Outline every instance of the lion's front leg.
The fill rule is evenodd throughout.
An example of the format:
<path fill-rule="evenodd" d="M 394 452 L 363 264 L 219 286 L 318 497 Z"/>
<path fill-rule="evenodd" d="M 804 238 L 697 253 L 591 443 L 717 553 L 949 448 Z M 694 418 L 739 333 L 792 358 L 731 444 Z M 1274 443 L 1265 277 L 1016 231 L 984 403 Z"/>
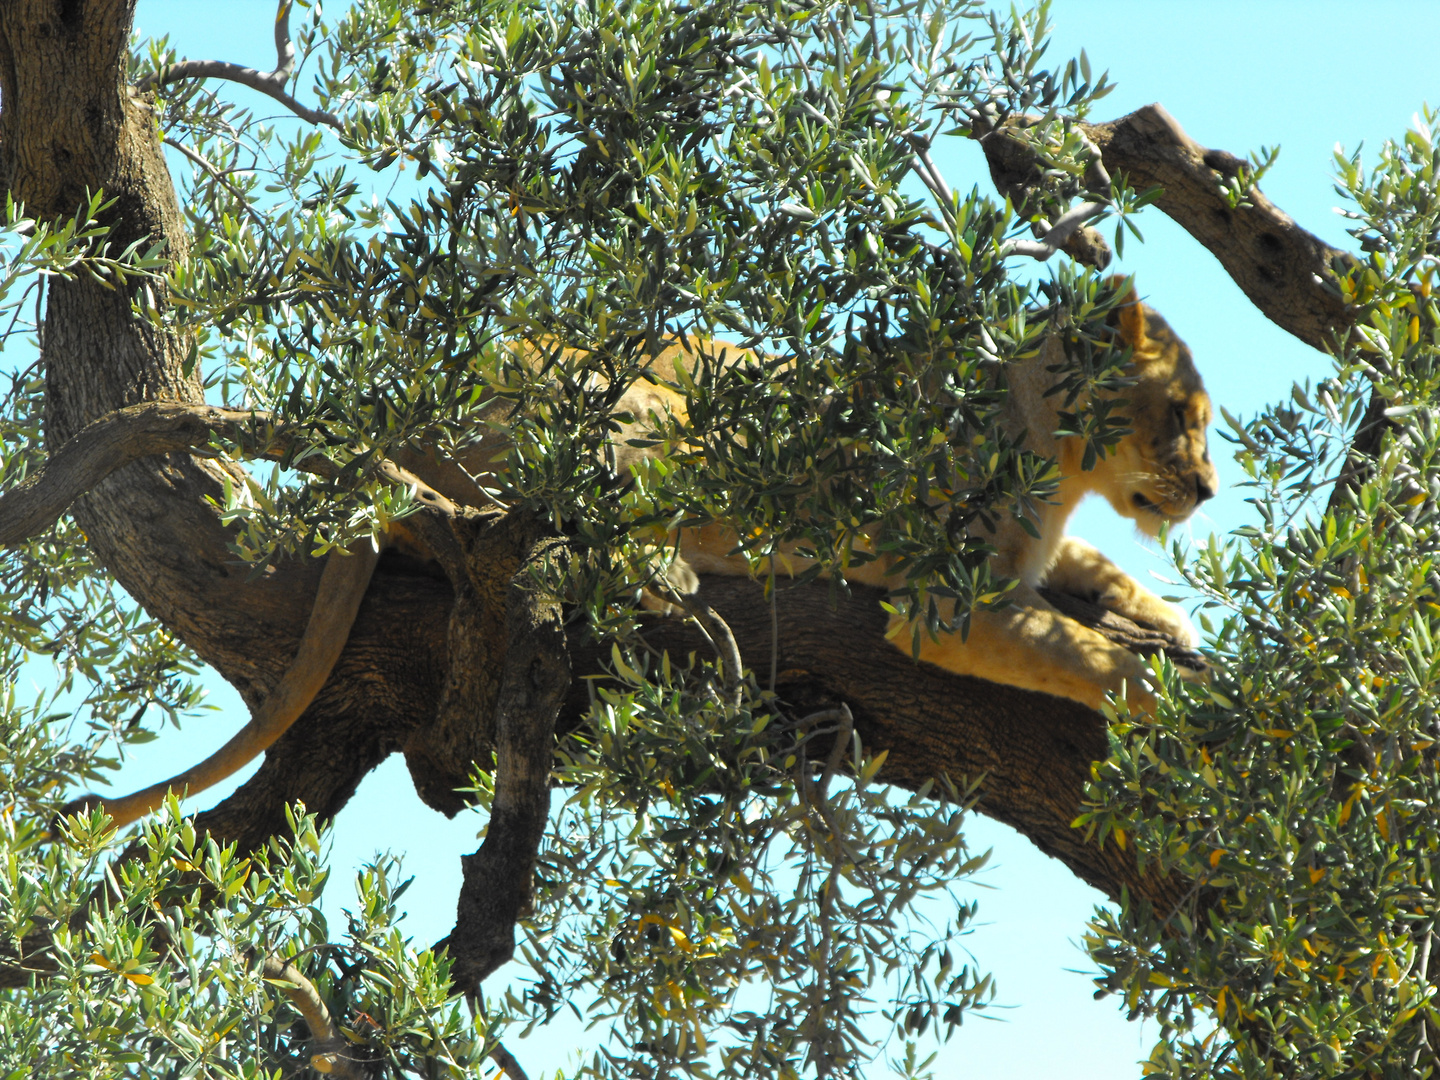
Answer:
<path fill-rule="evenodd" d="M 1046 577 L 1044 584 L 1051 589 L 1092 600 L 1103 607 L 1135 622 L 1162 632 L 1184 646 L 1194 648 L 1199 642 L 1199 636 L 1191 622 L 1182 611 L 1144 587 L 1091 545 L 1075 537 L 1065 536 L 1058 547 L 1056 561 Z"/>
<path fill-rule="evenodd" d="M 1022 584 L 1012 592 L 1010 606 L 997 610 L 974 610 L 968 635 L 963 641 L 958 631 L 931 637 L 922 630 L 919 658 L 951 672 L 1073 699 L 1096 709 L 1107 692 L 1123 693 L 1132 707 L 1152 712 L 1155 702 L 1149 688 L 1149 671 L 1141 658 L 1052 608 L 1031 588 Z M 911 648 L 912 627 L 898 627 L 890 640 L 907 651 Z"/>

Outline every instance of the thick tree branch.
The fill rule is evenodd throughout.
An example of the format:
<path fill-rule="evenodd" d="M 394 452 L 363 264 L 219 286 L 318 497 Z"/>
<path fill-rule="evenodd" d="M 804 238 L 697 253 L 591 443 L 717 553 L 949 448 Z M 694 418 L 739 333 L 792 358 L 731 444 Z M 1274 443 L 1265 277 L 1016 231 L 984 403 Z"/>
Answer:
<path fill-rule="evenodd" d="M 1104 720 L 1069 701 L 954 676 L 916 663 L 886 641 L 878 591 L 853 587 L 832 606 L 829 583 L 782 589 L 773 608 L 778 648 L 776 690 L 797 714 L 848 705 L 870 751 L 889 750 L 884 779 L 914 787 L 942 771 L 955 777 L 987 775 L 982 808 L 1023 831 L 1075 872 L 1115 897 L 1123 890 L 1166 906 L 1185 894 L 1187 884 L 1138 873 L 1133 856 L 1112 846 L 1098 850 L 1071 827 L 1092 762 L 1106 752 Z M 184 258 L 187 239 L 150 116 L 121 91 L 128 35 L 128 5 L 106 19 L 59 22 L 55 0 L 8 0 L 0 5 L 0 172 L 34 214 L 69 215 L 87 191 L 102 188 L 116 199 L 114 243 L 158 242 Z M 75 505 L 96 553 L 137 600 L 256 701 L 274 684 L 309 613 L 318 568 L 280 565 L 262 581 L 249 578 L 229 562 L 228 535 L 210 501 L 220 492 L 223 464 L 184 454 L 150 458 L 112 474 Z M 256 776 L 213 811 L 201 815 L 197 826 L 251 848 L 285 828 L 284 806 L 298 797 L 323 817 L 335 814 L 370 768 L 430 726 L 448 673 L 448 626 L 455 591 L 425 570 L 395 558 L 382 562 L 337 669 L 311 710 L 272 749 Z M 45 328 L 48 439 L 57 446 L 100 418 L 141 402 L 176 401 L 203 408 L 203 389 L 186 362 L 190 344 L 133 317 L 129 299 L 84 282 L 54 282 Z M 702 595 L 732 629 L 742 655 L 769 656 L 773 613 L 759 584 L 739 578 L 707 578 Z M 505 738 L 534 733 L 535 699 L 519 706 L 528 675 L 513 640 L 497 717 L 511 728 Z M 646 630 L 653 643 L 678 655 L 704 648 L 693 625 L 657 618 Z M 498 899 L 480 881 L 485 848 L 472 861 L 466 885 L 483 921 L 484 904 Z M 571 681 L 562 723 L 575 724 L 589 706 L 583 680 Z M 465 783 L 474 758 L 447 760 L 436 784 Z M 485 942 L 466 945 L 472 980 L 488 961 Z M 603 671 L 606 657 L 593 651 L 574 656 L 578 672 Z M 1124 140 L 1097 141 L 1113 174 Z M 529 841 L 538 795 L 517 830 Z M 513 936 L 513 912 L 491 923 Z M 509 902 L 518 911 L 529 889 Z M 499 618 L 493 606 L 475 616 Z"/>
<path fill-rule="evenodd" d="M 136 89 L 142 92 L 158 86 L 187 79 L 217 78 L 239 83 L 265 94 L 278 101 L 307 122 L 327 125 L 337 129 L 343 128 L 342 122 L 331 113 L 304 105 L 286 91 L 285 87 L 294 66 L 295 50 L 289 34 L 289 14 L 294 0 L 279 0 L 275 22 L 275 41 L 277 53 L 277 65 L 270 73 L 226 61 L 204 60 L 185 60 L 165 67 L 136 84 Z"/>
<path fill-rule="evenodd" d="M 986 775 L 979 809 L 1019 829 L 1046 852 L 1114 899 L 1124 889 L 1167 910 L 1185 894 L 1186 883 L 1138 871 L 1132 855 L 1113 846 L 1099 850 L 1069 825 L 1079 809 L 1091 762 L 1107 752 L 1104 718 L 1074 702 L 946 673 L 911 659 L 884 639 L 883 590 L 855 585 L 832 600 L 828 582 L 778 588 L 773 608 L 779 643 L 777 693 L 795 714 L 848 710 L 868 752 L 888 751 L 883 779 L 911 790 L 942 772 L 956 779 Z M 284 808 L 298 799 L 326 819 L 339 812 L 368 771 L 403 745 L 427 803 L 452 815 L 465 804 L 454 789 L 467 784 L 475 762 L 490 759 L 474 738 L 434 739 L 430 721 L 446 682 L 466 675 L 446 668 L 446 623 L 427 615 L 443 610 L 449 586 L 400 565 L 377 576 L 338 670 L 309 713 L 275 745 L 254 777 L 218 806 L 199 815 L 195 824 L 219 840 L 254 849 L 286 828 Z M 700 590 L 731 629 L 742 652 L 767 656 L 772 634 L 772 607 L 761 584 L 750 579 L 706 575 Z M 468 859 L 467 882 L 478 925 L 492 930 L 475 948 L 486 957 L 513 948 L 512 921 L 530 893 L 511 877 L 509 892 L 491 893 L 489 866 Z M 503 624 L 507 591 L 523 549 L 513 521 L 490 524 L 491 580 L 476 587 L 476 621 Z M 1174 643 L 1077 598 L 1048 593 L 1046 599 L 1129 647 L 1162 645 L 1178 664 L 1201 665 L 1197 655 L 1173 652 Z M 652 616 L 645 631 L 650 644 L 679 656 L 710 648 L 693 620 Z M 523 722 L 509 730 L 513 739 L 532 737 L 536 764 L 518 777 L 521 826 L 539 828 L 541 731 Z M 0 985 L 24 985 L 27 970 L 48 967 L 48 935 L 38 934 L 0 969 Z M 575 676 L 607 672 L 609 647 L 585 642 L 583 628 L 573 627 L 569 647 Z M 565 686 L 558 727 L 569 731 L 583 722 L 590 704 L 586 678 L 568 678 L 549 685 Z M 503 666 L 511 701 L 526 690 L 530 672 L 518 653 Z M 534 858 L 525 835 L 512 835 L 505 858 Z M 499 669 L 496 655 L 468 655 L 472 675 Z M 496 701 L 498 690 L 457 695 L 481 709 Z M 494 722 L 471 715 L 474 728 L 493 732 Z M 533 723 L 543 702 L 537 693 L 528 715 Z M 492 818 L 491 836 L 512 832 Z M 830 748 L 843 754 L 849 739 Z M 548 774 L 549 741 L 542 750 Z"/>
<path fill-rule="evenodd" d="M 454 963 L 451 980 L 458 991 L 469 993 L 513 955 L 515 922 L 530 910 L 533 898 L 533 873 L 548 817 L 550 776 L 554 747 L 555 722 L 573 680 L 559 601 L 538 593 L 531 571 L 535 564 L 564 555 L 560 542 L 544 537 L 524 544 L 524 557 L 509 586 L 506 607 L 507 647 L 495 711 L 495 748 L 494 793 L 485 840 L 478 851 L 462 860 L 464 879 L 458 903 L 456 926 L 446 941 Z"/>
<path fill-rule="evenodd" d="M 1101 153 L 1104 168 L 1112 175 L 1125 174 L 1134 189 L 1164 188 L 1155 204 L 1214 254 L 1245 294 L 1268 318 L 1306 343 L 1322 351 L 1335 334 L 1352 324 L 1354 313 L 1341 298 L 1337 280 L 1353 263 L 1353 256 L 1332 247 L 1300 227 L 1253 186 L 1238 206 L 1230 206 L 1221 183 L 1238 175 L 1245 162 L 1227 152 L 1207 149 L 1191 139 L 1163 107 L 1154 103 L 1109 123 L 1077 125 Z M 1021 206 L 1038 179 L 1040 165 L 1027 143 L 1018 134 L 1035 118 L 1014 116 L 994 130 L 979 121 L 972 130 L 983 145 L 996 187 Z"/>
<path fill-rule="evenodd" d="M 0 495 L 0 545 L 17 544 L 50 528 L 72 503 L 117 470 L 139 459 L 203 446 L 216 434 L 231 440 L 255 457 L 283 462 L 295 448 L 294 432 L 274 426 L 268 413 L 172 402 L 144 402 L 117 410 L 91 423 L 57 450 L 38 473 Z M 377 467 L 383 477 L 412 488 L 421 504 L 451 517 L 458 511 L 450 500 L 395 464 L 383 460 Z M 318 454 L 287 462 L 291 467 L 327 478 L 339 476 L 342 467 Z"/>

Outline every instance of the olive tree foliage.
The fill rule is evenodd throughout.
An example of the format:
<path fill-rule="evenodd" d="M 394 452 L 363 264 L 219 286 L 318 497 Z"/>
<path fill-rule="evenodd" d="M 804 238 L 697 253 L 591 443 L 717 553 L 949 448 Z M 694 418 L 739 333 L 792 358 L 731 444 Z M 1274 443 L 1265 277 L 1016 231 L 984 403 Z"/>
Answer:
<path fill-rule="evenodd" d="M 863 1076 L 883 1054 L 906 1076 L 926 1070 L 915 1036 L 949 1031 L 989 993 L 986 977 L 957 962 L 951 941 L 971 915 L 947 889 L 978 862 L 964 849 L 961 815 L 977 789 L 955 776 L 904 794 L 887 789 L 843 709 L 797 716 L 773 695 L 774 669 L 652 654 L 637 628 L 636 599 L 665 566 L 665 531 L 681 522 L 730 524 L 760 567 L 782 543 L 814 553 L 818 572 L 872 557 L 854 542 L 867 529 L 907 578 L 890 601 L 939 631 L 938 601 L 1004 603 L 969 524 L 1026 510 L 1055 491 L 1056 473 L 995 430 L 1003 365 L 1064 330 L 1066 423 L 1099 456 L 1124 425 L 1088 392 L 1123 379 L 1124 358 L 1101 328 L 1114 291 L 1062 267 L 1038 294 L 1008 276 L 1006 260 L 1053 253 L 1044 222 L 1112 213 L 1119 229 L 1146 199 L 1111 181 L 1077 124 L 1105 87 L 1083 60 L 1046 66 L 1046 10 L 996 16 L 973 3 L 590 4 L 369 0 L 328 22 L 308 7 L 290 89 L 319 107 L 273 127 L 228 103 L 223 82 L 173 79 L 164 42 L 138 47 L 130 75 L 191 172 L 183 196 L 194 244 L 188 257 L 105 247 L 103 191 L 68 224 L 33 222 L 10 206 L 1 303 L 20 334 L 48 275 L 86 275 L 130 290 L 136 314 L 183 335 L 214 399 L 265 417 L 281 464 L 227 495 L 236 554 L 254 565 L 365 541 L 416 508 L 379 466 L 418 445 L 464 461 L 482 437 L 504 431 L 510 450 L 490 498 L 550 523 L 565 551 L 535 577 L 613 657 L 585 724 L 556 749 L 565 805 L 551 818 L 521 952 L 532 973 L 467 1004 L 450 996 L 450 960 L 403 938 L 394 863 L 366 868 L 343 935 L 320 917 L 322 832 L 298 807 L 289 837 L 243 853 L 198 836 L 172 806 L 122 851 L 98 813 L 48 827 L 65 795 L 95 783 L 156 719 L 192 715 L 199 700 L 193 656 L 123 597 L 70 522 L 6 552 L 0 918 L 7 956 L 39 956 L 29 982 L 0 996 L 0 1061 L 24 1075 L 255 1076 L 313 1066 L 339 1075 L 481 1075 L 503 1032 L 543 1023 L 571 1002 L 612 1029 L 587 1076 Z M 1256 489 L 1259 523 L 1181 567 L 1215 609 L 1215 683 L 1188 690 L 1157 669 L 1164 704 L 1155 720 L 1120 715 L 1079 824 L 1194 886 L 1173 911 L 1129 901 L 1098 916 L 1089 939 L 1106 989 L 1163 1025 L 1150 1071 L 1175 1076 L 1407 1076 L 1432 1067 L 1433 761 L 1430 704 L 1433 512 L 1436 208 L 1431 133 L 1417 129 L 1370 173 L 1340 161 L 1365 259 L 1338 269 L 1357 323 L 1335 341 L 1336 375 L 1234 431 Z M 723 364 L 701 352 L 678 377 L 688 416 L 655 419 L 665 463 L 617 470 L 615 404 L 659 345 L 720 337 L 753 352 Z M 1021 134 L 1041 166 L 1022 215 L 939 174 L 934 146 L 1034 115 Z M 8 488 L 42 466 L 43 384 L 25 369 L 5 397 L 0 484 Z M 60 682 L 30 702 L 14 691 L 34 655 L 53 657 Z M 919 919 L 911 902 L 923 891 L 949 897 L 944 925 Z M 472 797 L 486 810 L 494 781 L 482 767 Z M 210 453 L 256 454 L 216 434 Z M 297 479 L 320 456 L 324 481 Z"/>
<path fill-rule="evenodd" d="M 72 524 L 6 553 L 8 685 L 31 655 L 52 655 L 63 674 L 57 696 L 32 705 L 6 698 L 4 932 L 17 956 L 37 933 L 54 941 L 31 985 L 0 1000 L 0 1055 L 56 1075 L 257 1075 L 303 1062 L 348 1074 L 477 1075 L 507 1025 L 542 1023 L 571 1000 L 613 1024 L 611 1040 L 584 1069 L 594 1076 L 859 1076 L 898 1033 L 897 1070 L 923 1071 L 914 1036 L 950 1032 L 989 987 L 950 947 L 972 913 L 947 890 L 975 866 L 959 827 L 972 790 L 947 777 L 904 797 L 886 790 L 843 710 L 792 716 L 769 690 L 775 674 L 651 654 L 636 632 L 636 598 L 665 564 L 664 532 L 681 521 L 731 524 L 757 562 L 796 541 L 826 570 L 872 557 L 854 541 L 875 528 L 912 583 L 893 599 L 939 619 L 935 598 L 1004 602 L 968 523 L 1024 510 L 1055 490 L 1055 471 L 996 432 L 997 366 L 1038 346 L 1037 298 L 1005 274 L 1019 223 L 1007 205 L 952 193 L 930 158 L 935 140 L 966 135 L 971 116 L 1051 110 L 1031 137 L 1052 162 L 1053 202 L 1077 194 L 1088 163 L 1068 124 L 1100 90 L 1083 63 L 1043 67 L 1044 10 L 997 17 L 976 5 L 427 3 L 371 0 L 326 23 L 316 7 L 296 36 L 318 126 L 269 125 L 226 102 L 223 84 L 173 79 L 164 42 L 140 45 L 131 68 L 164 136 L 193 167 L 183 199 L 194 244 L 187 259 L 105 249 L 99 199 L 48 247 L 10 247 L 11 286 L 39 290 L 46 274 L 86 274 L 132 291 L 134 311 L 186 338 L 213 399 L 262 414 L 285 439 L 279 466 L 226 493 L 236 555 L 254 564 L 366 541 L 415 507 L 378 469 L 397 447 L 423 446 L 457 458 L 499 426 L 511 445 L 494 503 L 533 511 L 565 538 L 566 554 L 535 581 L 613 648 L 613 682 L 597 690 L 589 725 L 560 744 L 556 776 L 569 794 L 545 844 L 523 951 L 534 975 L 476 1001 L 473 1025 L 448 993 L 449 961 L 401 938 L 389 864 L 366 869 L 347 935 L 337 940 L 313 906 L 324 882 L 315 823 L 296 810 L 293 838 L 248 855 L 196 836 L 172 805 L 122 859 L 99 813 L 46 828 L 64 794 L 102 777 L 117 750 L 152 736 L 146 721 L 195 711 L 194 658 L 112 589 Z M 623 475 L 614 460 L 615 403 L 659 346 L 720 336 L 754 351 L 739 365 L 701 358 L 680 377 L 689 419 L 656 418 L 667 459 Z M 1110 294 L 1086 276 L 1065 275 L 1048 290 L 1053 324 L 1073 324 L 1075 424 L 1101 454 L 1119 429 L 1082 391 L 1117 376 L 1123 356 L 1099 343 Z M 4 481 L 14 484 L 42 464 L 40 383 L 25 371 L 6 400 Z M 952 896 L 939 926 L 912 913 L 923 892 Z M 296 478 L 315 454 L 334 461 L 323 482 Z M 1096 195 L 1123 215 L 1139 201 L 1120 187 Z M 255 451 L 215 436 L 209 451 L 241 458 Z M 14 207 L 10 236 L 39 235 Z M 491 780 L 481 772 L 473 796 L 487 808 Z"/>
<path fill-rule="evenodd" d="M 1434 405 L 1440 393 L 1440 156 L 1433 112 L 1424 112 L 1401 141 L 1384 143 L 1372 168 L 1337 151 L 1338 187 L 1364 258 L 1346 267 L 1340 288 L 1357 315 L 1354 327 L 1334 340 L 1335 372 L 1244 424 L 1230 421 L 1257 513 L 1256 521 L 1178 561 L 1212 615 L 1220 667 L 1208 695 L 1170 696 L 1154 722 L 1127 721 L 1112 727 L 1112 757 L 1096 769 L 1087 827 L 1194 884 L 1174 911 L 1127 903 L 1095 920 L 1085 942 L 1104 970 L 1103 987 L 1123 996 L 1132 1014 L 1158 1017 L 1164 1034 L 1146 1073 L 1172 1077 L 1432 1076 L 1440 1043 L 1435 983 L 1440 834 L 1440 782 L 1436 760 L 1440 616 L 1440 433 Z"/>

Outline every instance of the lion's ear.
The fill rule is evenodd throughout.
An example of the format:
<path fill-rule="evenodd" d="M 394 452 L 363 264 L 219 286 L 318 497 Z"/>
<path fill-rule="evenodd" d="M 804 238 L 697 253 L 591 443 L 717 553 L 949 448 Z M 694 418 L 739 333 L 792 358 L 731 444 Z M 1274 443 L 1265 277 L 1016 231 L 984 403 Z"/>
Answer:
<path fill-rule="evenodd" d="M 1135 293 L 1132 280 L 1126 285 L 1127 279 L 1118 275 L 1110 279 L 1110 284 L 1117 287 L 1125 283 L 1125 291 L 1111 317 L 1114 323 L 1118 328 L 1121 339 L 1136 353 L 1144 352 L 1149 342 L 1145 309 Z"/>

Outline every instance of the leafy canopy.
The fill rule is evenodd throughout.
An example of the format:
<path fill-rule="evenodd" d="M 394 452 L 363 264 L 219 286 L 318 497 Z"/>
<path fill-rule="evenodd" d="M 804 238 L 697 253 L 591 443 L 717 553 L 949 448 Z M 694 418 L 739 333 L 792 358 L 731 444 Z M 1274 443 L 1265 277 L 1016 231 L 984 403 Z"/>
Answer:
<path fill-rule="evenodd" d="M 635 596 L 658 568 L 657 536 L 680 520 L 730 523 L 761 561 L 781 542 L 800 542 L 827 568 L 865 558 L 853 539 L 872 527 L 910 575 L 902 596 L 937 630 L 936 598 L 1004 602 L 966 525 L 1046 498 L 1056 474 L 995 432 L 999 366 L 1038 347 L 1037 301 L 1076 344 L 1063 389 L 1094 455 L 1120 432 L 1087 392 L 1120 376 L 1118 355 L 1092 346 L 1109 300 L 1090 278 L 1059 272 L 1039 298 L 1007 274 L 1014 209 L 946 186 L 931 151 L 1013 111 L 1044 115 L 1028 132 L 1047 167 L 1031 211 L 1054 217 L 1083 194 L 1124 217 L 1144 201 L 1122 188 L 1089 191 L 1091 156 L 1072 123 L 1106 87 L 1081 60 L 1045 68 L 1046 10 L 1000 17 L 973 3 L 599 3 L 588 5 L 368 0 L 327 24 L 314 7 L 299 35 L 301 69 L 338 132 L 258 121 L 210 82 L 161 85 L 156 120 L 193 166 L 183 197 L 195 244 L 184 263 L 104 250 L 98 201 L 65 227 L 31 223 L 11 208 L 0 300 L 18 318 L 45 274 L 140 277 L 135 312 L 186 335 L 213 399 L 268 411 L 298 437 L 285 466 L 318 452 L 346 467 L 324 484 L 275 469 L 229 497 L 238 553 L 255 563 L 353 541 L 413 509 L 375 470 L 393 448 L 418 443 L 461 458 L 499 425 L 512 447 L 495 499 L 540 511 L 571 539 L 573 573 L 551 583 L 614 648 L 615 683 L 597 695 L 588 730 L 560 748 L 567 803 L 551 825 L 536 911 L 523 926 L 532 978 L 489 997 L 473 1023 L 446 996 L 448 963 L 402 938 L 392 864 L 368 868 L 342 940 L 314 908 L 325 881 L 314 822 L 297 814 L 293 839 L 245 857 L 196 837 L 173 809 L 143 833 L 138 858 L 107 874 L 116 841 L 91 817 L 46 846 L 41 825 L 70 790 L 93 783 L 155 715 L 189 715 L 199 700 L 193 656 L 120 596 L 71 524 L 5 554 L 0 932 L 11 951 L 48 934 L 55 968 L 0 998 L 0 1060 L 36 1075 L 250 1075 L 302 1065 L 305 1031 L 287 991 L 258 977 L 257 956 L 285 957 L 303 971 L 361 1053 L 393 1075 L 481 1075 L 488 1044 L 510 1026 L 542 1022 L 572 998 L 614 1033 L 585 1069 L 594 1076 L 861 1076 L 890 1025 L 905 1043 L 898 1071 L 923 1073 L 914 1035 L 949 1031 L 989 988 L 949 947 L 971 910 L 953 905 L 939 931 L 915 917 L 912 901 L 974 868 L 959 827 L 971 791 L 942 782 L 911 797 L 886 792 L 843 715 L 793 717 L 752 677 L 735 704 L 705 661 L 649 657 L 633 634 Z M 1436 209 L 1432 136 L 1420 128 L 1367 175 L 1349 158 L 1339 164 L 1367 258 L 1345 283 L 1365 319 L 1337 348 L 1337 375 L 1236 430 L 1261 520 L 1187 569 L 1188 580 L 1222 611 L 1212 692 L 1171 691 L 1156 722 L 1119 717 L 1083 825 L 1197 884 L 1179 910 L 1100 912 L 1090 939 L 1106 988 L 1163 1023 L 1150 1071 L 1172 1076 L 1411 1075 L 1434 1034 L 1427 966 L 1434 928 L 1433 513 Z M 690 416 L 664 429 L 672 464 L 624 476 L 613 463 L 614 404 L 660 342 L 719 336 L 754 351 L 748 362 L 699 365 L 682 384 Z M 11 485 L 42 464 L 43 386 L 32 369 L 18 373 L 5 400 L 0 482 Z M 1373 469 L 1345 455 L 1374 384 L 1393 423 Z M 13 692 L 23 663 L 50 655 L 61 673 L 57 690 L 27 704 Z M 135 55 L 135 79 L 170 60 L 162 41 Z M 854 777 L 820 752 L 838 741 Z"/>

